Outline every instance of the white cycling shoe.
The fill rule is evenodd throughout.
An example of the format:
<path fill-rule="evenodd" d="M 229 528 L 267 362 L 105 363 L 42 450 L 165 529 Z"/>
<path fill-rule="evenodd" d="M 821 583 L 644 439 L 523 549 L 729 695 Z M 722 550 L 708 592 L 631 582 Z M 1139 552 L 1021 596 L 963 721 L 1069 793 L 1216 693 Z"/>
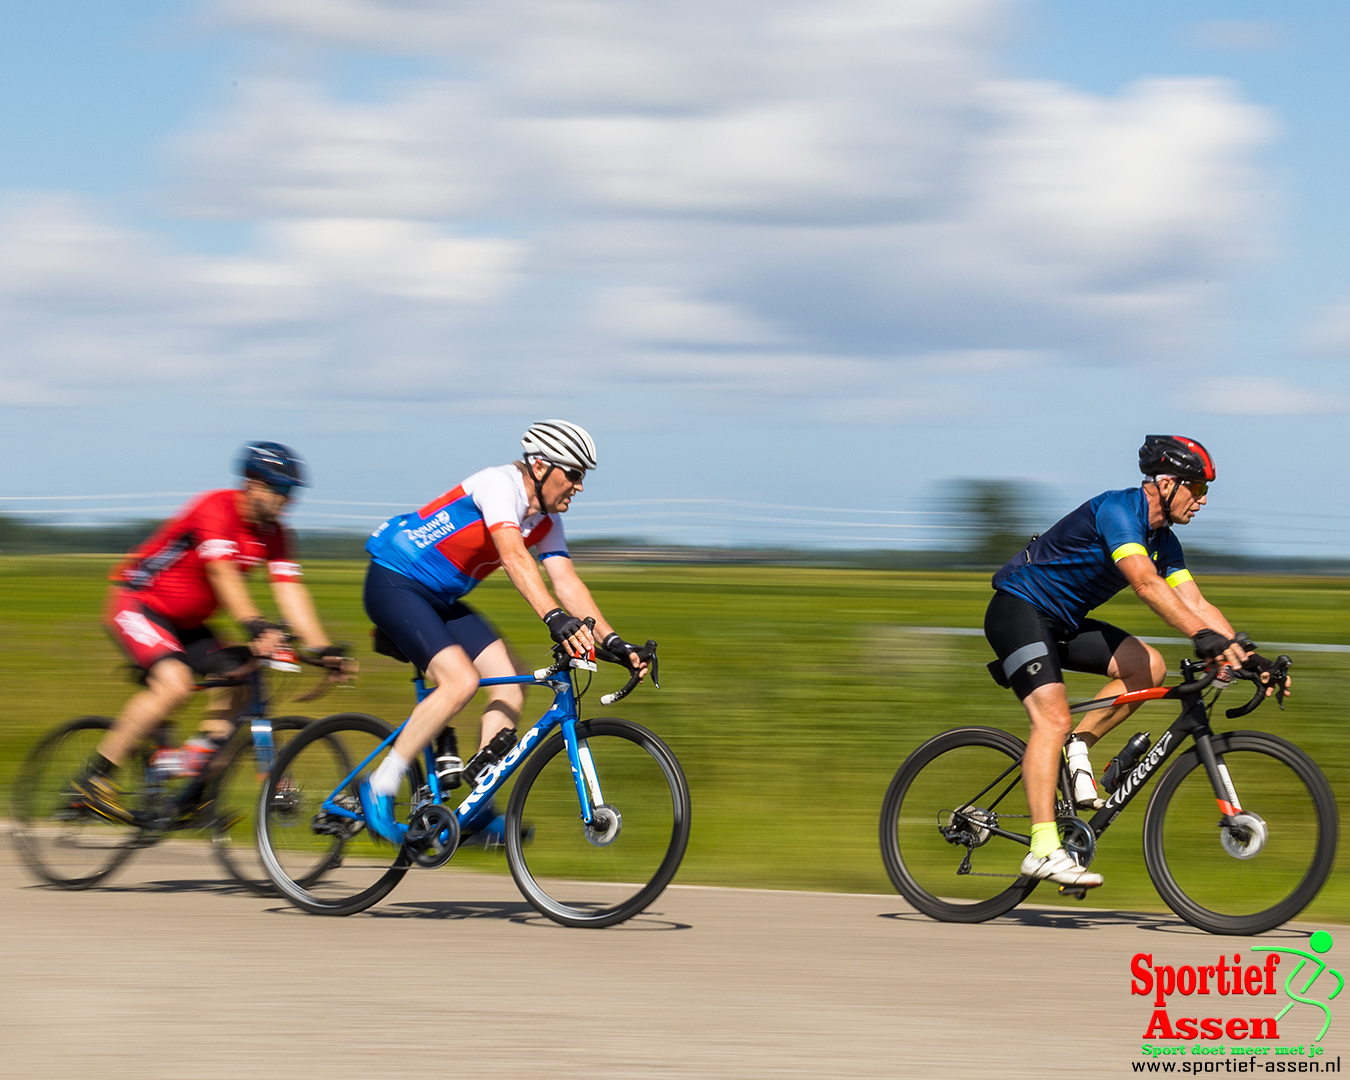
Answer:
<path fill-rule="evenodd" d="M 1022 874 L 1034 878 L 1051 881 L 1064 885 L 1082 888 L 1089 888 L 1101 886 L 1104 880 L 1102 875 L 1089 871 L 1073 860 L 1062 847 L 1045 856 L 1037 856 L 1029 852 L 1023 859 L 1020 870 Z"/>

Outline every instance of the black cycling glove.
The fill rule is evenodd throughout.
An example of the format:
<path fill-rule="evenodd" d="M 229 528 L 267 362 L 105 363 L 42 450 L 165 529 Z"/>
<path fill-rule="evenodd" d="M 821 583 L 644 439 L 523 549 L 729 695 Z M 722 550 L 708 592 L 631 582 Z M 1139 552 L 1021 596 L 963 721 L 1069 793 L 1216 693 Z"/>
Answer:
<path fill-rule="evenodd" d="M 555 608 L 544 615 L 542 619 L 545 623 L 553 640 L 560 644 L 564 643 L 582 628 L 583 624 L 581 619 L 568 613 L 561 608 Z"/>
<path fill-rule="evenodd" d="M 1210 659 L 1220 656 L 1234 641 L 1209 628 L 1203 628 L 1191 637 L 1197 656 L 1201 659 Z"/>
<path fill-rule="evenodd" d="M 254 619 L 243 620 L 240 624 L 249 635 L 250 641 L 255 640 L 270 630 L 284 630 L 283 626 L 263 618 L 252 618 Z"/>
<path fill-rule="evenodd" d="M 612 655 L 617 663 L 632 669 L 632 665 L 629 656 L 634 653 L 641 655 L 642 648 L 624 640 L 616 632 L 612 632 L 601 642 L 601 648 L 607 653 Z"/>
<path fill-rule="evenodd" d="M 1246 659 L 1242 665 L 1242 669 L 1247 672 L 1260 675 L 1273 672 L 1275 668 L 1275 663 L 1255 652 L 1249 652 Z"/>

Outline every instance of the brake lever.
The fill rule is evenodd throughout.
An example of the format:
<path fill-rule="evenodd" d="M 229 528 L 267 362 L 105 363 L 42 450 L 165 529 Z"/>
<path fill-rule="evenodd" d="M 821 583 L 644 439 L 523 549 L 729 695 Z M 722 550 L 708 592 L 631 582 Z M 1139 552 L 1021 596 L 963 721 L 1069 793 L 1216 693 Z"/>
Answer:
<path fill-rule="evenodd" d="M 1284 711 L 1283 701 L 1287 693 L 1288 668 L 1292 666 L 1292 660 L 1287 654 L 1281 654 L 1276 659 L 1275 665 L 1277 670 L 1278 683 L 1274 694 L 1279 710 Z"/>

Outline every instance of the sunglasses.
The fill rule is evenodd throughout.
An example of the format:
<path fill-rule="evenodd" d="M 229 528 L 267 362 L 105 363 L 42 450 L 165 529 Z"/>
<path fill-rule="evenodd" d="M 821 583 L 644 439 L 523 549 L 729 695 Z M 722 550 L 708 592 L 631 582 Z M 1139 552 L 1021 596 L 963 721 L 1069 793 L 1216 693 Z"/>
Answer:
<path fill-rule="evenodd" d="M 1205 497 L 1209 489 L 1209 484 L 1206 482 L 1198 482 L 1182 481 L 1183 486 L 1187 487 L 1196 499 Z"/>
<path fill-rule="evenodd" d="M 284 485 L 266 484 L 267 489 L 274 494 L 284 498 L 290 499 L 294 485 Z"/>

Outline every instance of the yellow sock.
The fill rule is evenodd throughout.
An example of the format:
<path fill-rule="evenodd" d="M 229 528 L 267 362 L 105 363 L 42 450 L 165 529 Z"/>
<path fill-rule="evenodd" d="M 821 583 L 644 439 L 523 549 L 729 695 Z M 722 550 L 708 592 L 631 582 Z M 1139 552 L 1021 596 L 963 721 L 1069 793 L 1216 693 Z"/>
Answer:
<path fill-rule="evenodd" d="M 1032 824 L 1031 841 L 1031 853 L 1039 858 L 1047 856 L 1060 847 L 1061 843 L 1056 823 L 1052 822 L 1041 822 Z"/>

